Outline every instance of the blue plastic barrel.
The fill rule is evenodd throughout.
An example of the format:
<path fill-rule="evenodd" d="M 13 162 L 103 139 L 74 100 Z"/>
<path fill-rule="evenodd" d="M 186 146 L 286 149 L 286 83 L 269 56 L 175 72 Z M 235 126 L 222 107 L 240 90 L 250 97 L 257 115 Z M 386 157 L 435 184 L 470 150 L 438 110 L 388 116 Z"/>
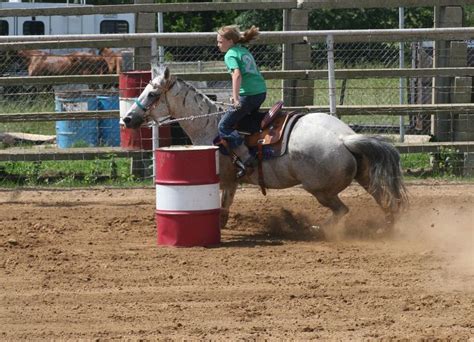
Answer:
<path fill-rule="evenodd" d="M 90 146 L 97 146 L 98 142 L 98 120 L 94 119 L 95 120 L 74 120 L 56 121 L 56 137 L 58 148 L 68 148 L 77 146 L 81 147 L 85 145 Z M 97 110 L 97 100 L 95 96 L 77 93 L 65 94 L 67 93 L 55 96 L 55 110 L 58 112 L 71 112 L 72 116 L 74 111 L 90 111 Z"/>
<path fill-rule="evenodd" d="M 108 119 L 99 119 L 98 125 L 99 133 L 99 144 L 103 146 L 120 146 L 120 127 L 119 118 L 110 118 Z M 119 99 L 118 94 L 114 96 L 97 96 L 98 108 L 100 110 L 119 110 Z"/>

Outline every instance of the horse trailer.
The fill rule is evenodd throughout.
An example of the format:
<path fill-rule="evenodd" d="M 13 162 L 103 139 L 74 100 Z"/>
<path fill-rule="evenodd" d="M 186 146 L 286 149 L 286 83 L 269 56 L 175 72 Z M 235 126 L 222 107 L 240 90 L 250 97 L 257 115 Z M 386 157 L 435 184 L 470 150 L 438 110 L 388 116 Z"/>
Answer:
<path fill-rule="evenodd" d="M 135 16 L 132 12 L 122 14 L 104 14 L 69 16 L 34 16 L 24 17 L 20 16 L 6 17 L 0 17 L 0 35 L 51 35 L 74 34 L 98 34 L 121 33 L 131 33 L 135 32 Z M 40 8 L 57 7 L 66 7 L 70 6 L 69 4 L 55 3 L 29 3 L 13 2 L 11 1 L 6 3 L 0 3 L 0 9 Z M 91 5 L 78 5 L 74 4 L 74 6 L 93 6 Z"/>

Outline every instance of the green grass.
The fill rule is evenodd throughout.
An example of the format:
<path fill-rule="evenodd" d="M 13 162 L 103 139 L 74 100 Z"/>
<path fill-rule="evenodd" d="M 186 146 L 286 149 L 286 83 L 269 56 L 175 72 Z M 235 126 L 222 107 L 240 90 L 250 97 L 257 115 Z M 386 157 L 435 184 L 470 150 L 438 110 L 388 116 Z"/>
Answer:
<path fill-rule="evenodd" d="M 5 95 L 0 99 L 0 114 L 21 113 L 52 112 L 54 112 L 54 98 L 53 94 L 36 94 L 23 94 L 19 96 Z M 31 122 L 22 122 L 0 123 L 0 132 L 18 132 L 35 134 L 54 135 L 55 133 L 55 122 Z"/>
<path fill-rule="evenodd" d="M 401 164 L 403 169 L 427 169 L 431 167 L 430 161 L 430 157 L 428 153 L 413 153 L 409 154 L 402 154 L 401 157 Z"/>
<path fill-rule="evenodd" d="M 152 179 L 140 180 L 135 178 L 130 172 L 130 160 L 126 158 L 112 158 L 108 160 L 78 161 L 54 161 L 32 162 L 6 162 L 0 163 L 0 186 L 5 187 L 31 186 L 44 185 L 61 187 L 104 185 L 123 186 L 152 185 Z"/>

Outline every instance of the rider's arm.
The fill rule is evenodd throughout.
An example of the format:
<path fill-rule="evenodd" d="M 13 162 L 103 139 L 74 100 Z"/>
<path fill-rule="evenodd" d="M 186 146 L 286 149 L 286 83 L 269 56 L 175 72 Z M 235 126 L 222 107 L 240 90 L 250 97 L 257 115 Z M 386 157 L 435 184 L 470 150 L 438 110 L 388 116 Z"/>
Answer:
<path fill-rule="evenodd" d="M 235 107 L 239 107 L 240 105 L 240 98 L 239 94 L 242 78 L 241 72 L 240 69 L 234 69 L 232 72 L 232 93 L 234 105 Z"/>

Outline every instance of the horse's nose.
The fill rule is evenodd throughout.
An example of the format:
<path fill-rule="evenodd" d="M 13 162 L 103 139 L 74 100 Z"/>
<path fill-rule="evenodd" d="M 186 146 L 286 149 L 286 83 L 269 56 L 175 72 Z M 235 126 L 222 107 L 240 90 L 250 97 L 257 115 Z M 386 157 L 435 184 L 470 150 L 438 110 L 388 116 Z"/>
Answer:
<path fill-rule="evenodd" d="M 123 118 L 123 120 L 124 124 L 128 127 L 130 124 L 132 120 L 131 117 L 127 116 Z"/>
<path fill-rule="evenodd" d="M 135 115 L 132 113 L 130 113 L 123 118 L 123 121 L 126 127 L 129 128 L 135 129 L 140 127 L 143 123 L 144 122 L 144 118 L 141 116 Z"/>

